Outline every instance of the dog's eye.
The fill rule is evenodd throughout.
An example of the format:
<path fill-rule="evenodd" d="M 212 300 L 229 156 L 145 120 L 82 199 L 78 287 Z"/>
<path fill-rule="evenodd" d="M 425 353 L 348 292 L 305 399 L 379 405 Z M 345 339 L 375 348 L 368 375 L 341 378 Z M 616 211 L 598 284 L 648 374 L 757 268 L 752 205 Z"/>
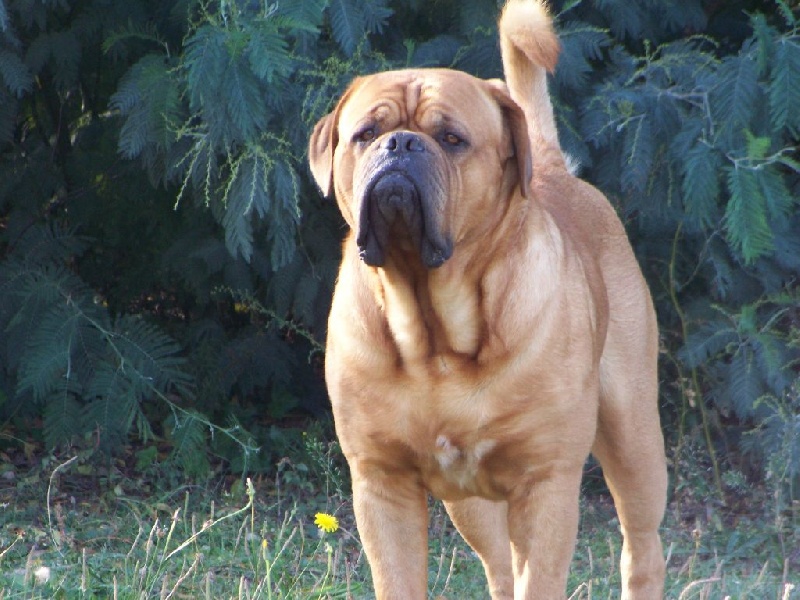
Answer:
<path fill-rule="evenodd" d="M 452 147 L 457 147 L 461 146 L 466 145 L 466 141 L 458 135 L 454 133 L 450 132 L 445 132 L 441 137 L 442 142 L 446 145 Z"/>
<path fill-rule="evenodd" d="M 353 141 L 359 143 L 367 143 L 375 139 L 376 135 L 375 128 L 369 127 L 364 129 L 357 132 L 353 137 Z"/>

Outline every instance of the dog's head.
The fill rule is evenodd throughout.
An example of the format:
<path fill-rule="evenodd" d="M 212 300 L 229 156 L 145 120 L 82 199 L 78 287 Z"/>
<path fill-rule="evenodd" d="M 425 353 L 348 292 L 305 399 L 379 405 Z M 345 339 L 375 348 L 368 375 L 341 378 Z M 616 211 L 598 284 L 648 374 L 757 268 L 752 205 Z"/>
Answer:
<path fill-rule="evenodd" d="M 312 174 L 326 197 L 334 191 L 342 214 L 354 232 L 362 261 L 371 266 L 383 266 L 390 252 L 416 252 L 426 268 L 437 268 L 450 258 L 458 244 L 502 213 L 512 194 L 526 194 L 531 171 L 531 157 L 526 123 L 521 109 L 512 101 L 504 84 L 496 80 L 484 81 L 460 72 L 443 69 L 390 71 L 356 79 L 331 113 L 317 122 L 310 141 L 309 157 Z"/>

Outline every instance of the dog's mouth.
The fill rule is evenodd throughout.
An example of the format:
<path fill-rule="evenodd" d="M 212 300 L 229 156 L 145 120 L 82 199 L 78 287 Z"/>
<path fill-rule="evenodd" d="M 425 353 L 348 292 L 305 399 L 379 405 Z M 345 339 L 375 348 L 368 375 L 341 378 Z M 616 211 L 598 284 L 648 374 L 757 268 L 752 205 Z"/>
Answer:
<path fill-rule="evenodd" d="M 452 256 L 452 243 L 447 236 L 443 235 L 437 222 L 436 210 L 428 191 L 406 172 L 394 169 L 388 169 L 374 175 L 365 186 L 361 204 L 356 242 L 358 246 L 361 259 L 370 266 L 380 267 L 385 264 L 387 251 L 391 245 L 401 248 L 410 246 L 418 251 L 422 263 L 428 268 L 439 267 Z"/>

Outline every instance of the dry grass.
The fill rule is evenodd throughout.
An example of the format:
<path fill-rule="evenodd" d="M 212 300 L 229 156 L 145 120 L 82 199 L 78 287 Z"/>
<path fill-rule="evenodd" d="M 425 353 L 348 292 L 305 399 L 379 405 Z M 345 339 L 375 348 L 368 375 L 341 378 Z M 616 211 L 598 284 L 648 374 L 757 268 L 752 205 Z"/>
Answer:
<path fill-rule="evenodd" d="M 279 479 L 233 484 L 223 491 L 188 487 L 156 497 L 137 495 L 135 481 L 121 481 L 87 498 L 64 493 L 75 475 L 72 462 L 65 461 L 50 470 L 49 476 L 16 481 L 0 490 L 0 599 L 89 598 L 138 599 L 249 599 L 371 598 L 368 567 L 353 521 L 349 499 L 329 457 L 320 445 L 319 470 L 284 470 Z M 719 504 L 684 495 L 671 506 L 663 531 L 668 569 L 667 598 L 674 600 L 758 599 L 787 600 L 800 598 L 800 530 L 797 510 L 779 510 L 764 503 L 770 494 L 755 491 L 749 511 L 726 512 Z M 605 493 L 594 490 L 584 500 L 581 529 L 568 585 L 569 600 L 605 600 L 619 597 L 618 559 L 620 542 L 615 512 Z M 432 502 L 430 528 L 429 597 L 433 599 L 466 600 L 488 597 L 480 563 L 454 530 L 440 505 Z M 331 513 L 339 519 L 337 531 L 324 532 L 314 524 L 314 513 Z"/>

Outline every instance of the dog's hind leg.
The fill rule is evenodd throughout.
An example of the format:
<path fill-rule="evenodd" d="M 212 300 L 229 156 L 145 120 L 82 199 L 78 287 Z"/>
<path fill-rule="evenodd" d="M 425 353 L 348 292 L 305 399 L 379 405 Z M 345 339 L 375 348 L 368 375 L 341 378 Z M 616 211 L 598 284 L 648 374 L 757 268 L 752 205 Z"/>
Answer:
<path fill-rule="evenodd" d="M 444 503 L 449 515 L 459 532 L 479 556 L 483 564 L 487 577 L 492 600 L 513 600 L 514 587 L 510 541 L 508 532 L 507 507 L 506 502 L 495 502 L 476 497 Z"/>
<path fill-rule="evenodd" d="M 665 509 L 667 486 L 667 472 L 657 404 L 657 382 L 655 350 L 647 351 L 638 344 L 640 352 L 636 357 L 637 345 L 634 339 L 621 340 L 610 330 L 608 352 L 602 365 L 603 392 L 600 406 L 598 427 L 593 453 L 602 466 L 604 475 L 612 494 L 621 524 L 624 539 L 620 564 L 622 573 L 622 600 L 656 600 L 662 597 L 665 567 L 661 543 L 658 532 Z M 643 365 L 642 360 L 646 355 L 650 359 Z"/>

